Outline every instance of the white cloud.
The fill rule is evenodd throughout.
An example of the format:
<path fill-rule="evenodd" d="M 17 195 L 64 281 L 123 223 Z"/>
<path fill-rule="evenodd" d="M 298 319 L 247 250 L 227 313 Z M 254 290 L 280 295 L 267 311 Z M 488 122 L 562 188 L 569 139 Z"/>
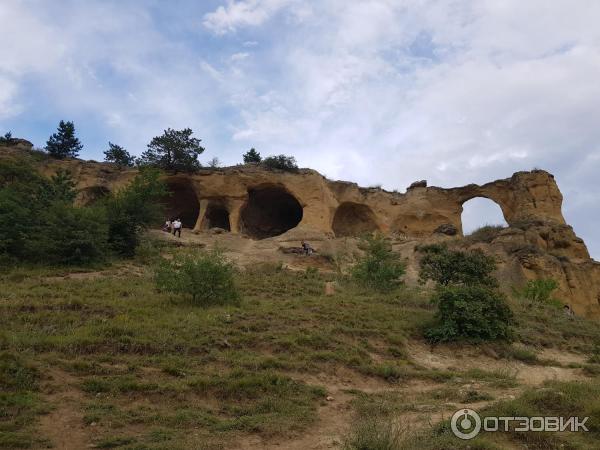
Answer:
<path fill-rule="evenodd" d="M 203 25 L 210 30 L 217 34 L 224 34 L 230 32 L 234 32 L 241 27 L 255 27 L 261 25 L 283 8 L 291 4 L 294 0 L 228 0 L 226 6 L 219 6 L 214 12 L 208 13 L 204 16 Z"/>
<path fill-rule="evenodd" d="M 542 167 L 554 172 L 565 196 L 564 208 L 567 218 L 600 255 L 600 243 L 591 224 L 600 220 L 600 192 L 595 186 L 600 163 L 600 129 L 596 123 L 600 113 L 600 31 L 600 3 L 594 0 L 582 0 L 575 6 L 569 1 L 420 0 L 229 0 L 209 12 L 199 10 L 198 2 L 184 2 L 182 16 L 163 17 L 160 1 L 151 9 L 128 3 L 105 0 L 76 1 L 4 0 L 0 6 L 0 40 L 12 44 L 0 46 L 0 121 L 20 114 L 26 122 L 28 112 L 51 108 L 54 115 L 93 116 L 112 134 L 105 137 L 138 153 L 157 131 L 170 126 L 191 126 L 224 163 L 238 163 L 242 152 L 254 145 L 263 154 L 293 153 L 301 163 L 335 177 L 402 190 L 415 179 L 428 179 L 431 184 L 452 186 L 510 176 L 514 171 Z M 42 98 L 28 98 L 29 87 L 35 88 Z M 188 20 L 197 26 L 185 35 Z"/>

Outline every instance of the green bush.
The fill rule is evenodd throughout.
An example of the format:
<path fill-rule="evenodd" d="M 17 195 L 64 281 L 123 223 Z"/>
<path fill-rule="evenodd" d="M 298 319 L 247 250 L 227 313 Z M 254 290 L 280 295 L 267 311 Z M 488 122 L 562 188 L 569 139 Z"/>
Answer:
<path fill-rule="evenodd" d="M 48 264 L 85 264 L 100 260 L 112 250 L 122 255 L 132 257 L 139 242 L 139 234 L 145 227 L 162 219 L 162 199 L 165 193 L 164 185 L 159 179 L 159 172 L 154 169 L 142 170 L 129 186 L 97 205 L 85 207 L 76 207 L 72 204 L 76 194 L 74 180 L 69 172 L 60 170 L 49 179 L 41 177 L 25 158 L 11 159 L 0 160 L 0 263 L 29 262 Z"/>
<path fill-rule="evenodd" d="M 497 287 L 497 282 L 491 274 L 496 268 L 496 263 L 493 257 L 489 256 L 478 250 L 466 251 L 451 250 L 445 245 L 436 244 L 419 247 L 419 251 L 423 254 L 420 264 L 421 268 L 420 273 L 420 279 L 424 281 L 431 279 L 443 286 L 454 284 L 480 284 L 492 287 Z"/>
<path fill-rule="evenodd" d="M 435 317 L 436 323 L 425 332 L 426 338 L 432 343 L 462 340 L 473 341 L 498 340 L 511 340 L 511 325 L 513 316 L 504 295 L 496 290 L 477 284 L 475 285 L 464 285 L 446 286 L 437 290 L 432 299 L 438 308 Z"/>
<path fill-rule="evenodd" d="M 0 256 L 3 263 L 18 261 L 27 261 L 49 264 L 59 263 L 74 264 L 87 263 L 101 258 L 105 253 L 107 246 L 106 220 L 101 210 L 75 207 L 71 204 L 75 196 L 74 183 L 70 172 L 60 170 L 49 179 L 41 177 L 32 166 L 23 159 L 17 160 L 5 160 L 0 163 Z"/>
<path fill-rule="evenodd" d="M 561 302 L 553 297 L 552 294 L 558 287 L 558 283 L 552 279 L 538 279 L 536 280 L 529 280 L 523 288 L 519 289 L 514 289 L 514 294 L 531 302 L 538 303 L 543 303 L 558 307 L 562 306 Z"/>
<path fill-rule="evenodd" d="M 485 225 L 475 230 L 465 237 L 467 240 L 474 243 L 479 242 L 483 242 L 488 243 L 492 242 L 505 227 L 501 225 Z"/>
<path fill-rule="evenodd" d="M 272 169 L 276 169 L 286 171 L 294 172 L 298 171 L 298 167 L 295 158 L 292 156 L 280 155 L 275 156 L 270 156 L 265 158 L 262 162 L 265 168 Z"/>
<path fill-rule="evenodd" d="M 185 255 L 169 260 L 163 259 L 157 267 L 155 273 L 156 284 L 159 289 L 169 292 L 191 296 L 192 303 L 201 306 L 224 304 L 238 304 L 240 297 L 234 281 L 234 267 L 219 251 L 215 250 L 197 255 Z"/>
<path fill-rule="evenodd" d="M 30 260 L 48 264 L 86 264 L 103 259 L 108 249 L 108 226 L 104 210 L 100 208 L 80 208 L 64 202 L 54 202 L 40 212 L 37 223 L 26 238 L 27 253 Z"/>
<path fill-rule="evenodd" d="M 351 278 L 358 284 L 364 287 L 375 289 L 382 291 L 388 291 L 396 287 L 401 283 L 400 278 L 405 272 L 405 265 L 400 260 L 400 256 L 392 251 L 391 244 L 382 236 L 378 234 L 365 236 L 361 242 L 361 246 L 365 253 L 358 261 L 351 271 Z"/>

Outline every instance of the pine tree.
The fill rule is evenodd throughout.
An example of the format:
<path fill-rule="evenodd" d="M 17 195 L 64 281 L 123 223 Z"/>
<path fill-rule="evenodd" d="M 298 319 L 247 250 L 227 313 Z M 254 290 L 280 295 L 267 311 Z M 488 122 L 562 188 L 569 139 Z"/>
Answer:
<path fill-rule="evenodd" d="M 258 152 L 253 148 L 251 148 L 248 152 L 243 155 L 243 160 L 245 164 L 254 163 L 259 163 L 262 161 L 262 157 L 261 157 L 259 152 Z"/>
<path fill-rule="evenodd" d="M 120 146 L 109 142 L 109 149 L 104 152 L 105 157 L 105 161 L 115 163 L 119 165 L 119 166 L 130 167 L 134 165 L 134 158 L 127 150 Z"/>
<path fill-rule="evenodd" d="M 12 144 L 14 140 L 12 137 L 12 133 L 9 131 L 2 137 L 0 137 L 0 145 L 8 145 Z"/>
<path fill-rule="evenodd" d="M 75 135 L 75 130 L 73 122 L 69 121 L 66 122 L 61 120 L 56 133 L 52 134 L 47 143 L 45 148 L 48 153 L 53 157 L 60 159 L 68 157 L 77 157 L 83 146 Z"/>
<path fill-rule="evenodd" d="M 205 150 L 200 144 L 201 140 L 196 138 L 192 137 L 193 131 L 189 128 L 181 130 L 174 130 L 169 128 L 160 136 L 154 137 L 147 147 L 147 149 L 136 162 L 142 166 L 152 166 L 167 170 L 193 172 L 201 167 L 197 157 Z"/>

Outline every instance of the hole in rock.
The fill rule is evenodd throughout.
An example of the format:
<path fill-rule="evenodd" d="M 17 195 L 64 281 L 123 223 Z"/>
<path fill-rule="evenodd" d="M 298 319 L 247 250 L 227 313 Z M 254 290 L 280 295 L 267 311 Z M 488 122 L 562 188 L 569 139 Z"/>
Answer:
<path fill-rule="evenodd" d="M 268 186 L 248 190 L 249 197 L 248 201 L 241 213 L 241 227 L 242 231 L 251 237 L 257 239 L 262 239 L 279 235 L 297 226 L 300 222 L 303 216 L 303 211 L 302 207 L 296 198 L 284 189 L 279 187 Z"/>

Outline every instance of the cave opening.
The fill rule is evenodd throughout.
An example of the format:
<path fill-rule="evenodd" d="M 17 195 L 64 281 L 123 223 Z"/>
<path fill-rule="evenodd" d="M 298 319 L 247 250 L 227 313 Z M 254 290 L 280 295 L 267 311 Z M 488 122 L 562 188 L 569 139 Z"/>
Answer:
<path fill-rule="evenodd" d="M 164 200 L 165 208 L 165 213 L 168 219 L 174 219 L 179 218 L 184 228 L 194 228 L 199 214 L 199 202 L 195 191 L 190 181 L 186 179 L 173 179 L 166 182 L 167 189 L 169 193 Z"/>
<path fill-rule="evenodd" d="M 248 190 L 248 200 L 241 213 L 241 219 L 240 223 L 242 231 L 249 236 L 256 239 L 262 239 L 275 236 L 282 234 L 298 225 L 302 219 L 303 215 L 303 209 L 297 199 L 283 188 L 274 186 L 268 186 Z"/>
<path fill-rule="evenodd" d="M 216 228 L 220 228 L 229 231 L 231 231 L 229 215 L 229 212 L 225 206 L 221 204 L 214 204 L 212 203 L 208 205 L 205 215 L 203 226 L 203 228 L 207 229 Z"/>
<path fill-rule="evenodd" d="M 358 236 L 364 233 L 376 232 L 379 228 L 375 219 L 375 215 L 367 205 L 350 202 L 346 202 L 341 204 L 337 209 L 334 217 L 332 227 L 336 237 Z"/>

